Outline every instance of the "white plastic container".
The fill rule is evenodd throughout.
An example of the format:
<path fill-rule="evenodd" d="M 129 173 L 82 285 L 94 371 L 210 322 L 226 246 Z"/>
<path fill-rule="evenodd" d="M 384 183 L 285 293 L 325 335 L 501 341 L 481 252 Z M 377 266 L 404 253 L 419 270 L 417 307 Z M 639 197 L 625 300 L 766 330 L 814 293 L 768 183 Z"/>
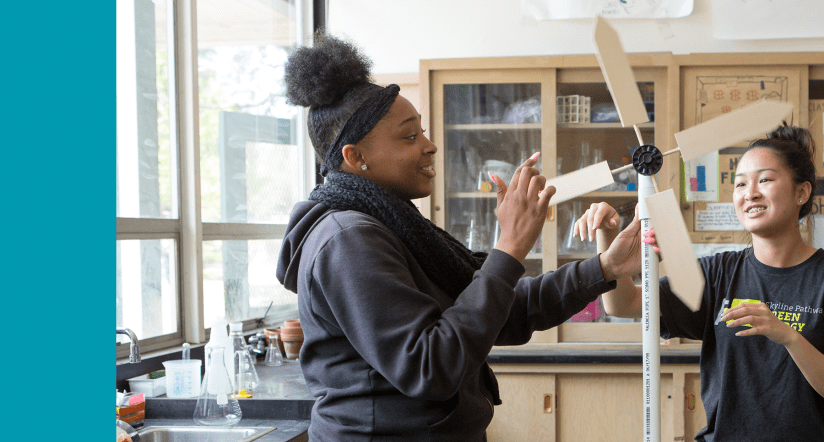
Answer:
<path fill-rule="evenodd" d="M 163 362 L 166 374 L 165 378 L 166 396 L 170 398 L 194 398 L 198 397 L 200 392 L 201 372 L 200 368 L 203 361 L 197 359 L 192 359 L 188 360 L 171 360 Z"/>
<path fill-rule="evenodd" d="M 143 375 L 129 379 L 129 391 L 136 393 L 143 393 L 145 397 L 156 397 L 166 393 L 166 382 L 163 377 L 154 379 L 150 379 L 148 374 Z"/>

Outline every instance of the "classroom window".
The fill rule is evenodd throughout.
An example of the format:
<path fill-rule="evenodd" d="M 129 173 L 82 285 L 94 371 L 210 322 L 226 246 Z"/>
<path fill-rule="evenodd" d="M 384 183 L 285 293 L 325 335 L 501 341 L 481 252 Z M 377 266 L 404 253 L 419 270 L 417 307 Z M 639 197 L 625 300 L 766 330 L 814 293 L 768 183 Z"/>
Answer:
<path fill-rule="evenodd" d="M 305 145 L 305 110 L 287 104 L 282 80 L 284 63 L 293 48 L 304 43 L 307 2 L 299 0 L 226 1 L 220 0 L 135 0 L 117 2 L 117 168 L 116 327 L 130 327 L 138 336 L 143 351 L 174 346 L 184 342 L 202 342 L 214 316 L 256 325 L 272 324 L 297 316 L 296 295 L 285 290 L 274 278 L 277 255 L 293 203 L 305 199 L 314 181 L 314 158 Z M 125 337 L 118 335 L 118 358 L 128 351 Z M 196 54 L 187 70 L 181 53 Z M 188 123 L 198 136 L 181 136 Z M 192 97 L 185 91 L 185 84 L 196 84 Z M 186 207 L 196 207 L 195 214 L 182 215 Z M 186 280 L 196 273 L 196 290 Z M 186 162 L 187 148 L 198 161 Z M 199 322 L 194 330 L 187 322 Z"/>

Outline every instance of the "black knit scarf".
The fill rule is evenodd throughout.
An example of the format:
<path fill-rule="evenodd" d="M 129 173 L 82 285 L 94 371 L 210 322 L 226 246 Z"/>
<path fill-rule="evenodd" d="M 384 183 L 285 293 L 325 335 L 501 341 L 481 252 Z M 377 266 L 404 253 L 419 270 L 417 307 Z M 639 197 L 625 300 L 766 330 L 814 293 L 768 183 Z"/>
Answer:
<path fill-rule="evenodd" d="M 472 252 L 456 239 L 424 217 L 420 213 L 412 202 L 398 198 L 368 179 L 338 170 L 329 170 L 325 183 L 317 186 L 311 193 L 309 199 L 321 202 L 333 209 L 342 210 L 353 210 L 372 216 L 385 225 L 401 239 L 430 278 L 454 299 L 460 294 L 471 281 L 475 271 L 480 268 L 488 253 Z"/>

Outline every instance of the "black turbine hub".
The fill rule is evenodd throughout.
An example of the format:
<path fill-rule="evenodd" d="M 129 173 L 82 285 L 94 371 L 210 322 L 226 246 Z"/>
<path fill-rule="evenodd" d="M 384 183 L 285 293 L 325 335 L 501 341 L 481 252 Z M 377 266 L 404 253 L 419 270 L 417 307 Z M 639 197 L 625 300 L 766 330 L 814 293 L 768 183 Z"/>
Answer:
<path fill-rule="evenodd" d="M 663 156 L 661 152 L 657 147 L 650 145 L 642 145 L 633 152 L 632 163 L 636 171 L 642 175 L 649 176 L 656 174 L 661 169 L 663 162 Z"/>

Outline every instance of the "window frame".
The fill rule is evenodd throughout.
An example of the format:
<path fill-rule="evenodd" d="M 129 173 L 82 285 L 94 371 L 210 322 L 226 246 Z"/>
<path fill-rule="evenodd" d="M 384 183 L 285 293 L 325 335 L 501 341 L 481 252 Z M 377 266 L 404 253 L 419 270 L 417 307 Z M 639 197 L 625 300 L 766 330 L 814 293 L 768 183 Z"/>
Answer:
<path fill-rule="evenodd" d="M 178 217 L 174 219 L 116 217 L 116 241 L 171 239 L 175 244 L 177 262 L 177 332 L 143 339 L 138 335 L 141 353 L 165 350 L 185 343 L 200 344 L 207 341 L 210 329 L 203 316 L 203 242 L 219 240 L 282 240 L 286 230 L 286 224 L 258 224 L 202 222 L 200 207 L 200 167 L 197 17 L 196 0 L 168 0 L 167 21 L 171 58 L 169 66 L 170 142 L 177 164 Z M 304 171 L 301 191 L 306 196 L 315 184 L 315 158 L 306 133 L 306 110 L 302 109 L 297 121 L 296 141 L 303 153 L 302 167 Z M 311 44 L 311 33 L 303 30 L 312 28 L 312 12 L 316 2 L 311 0 L 295 0 L 296 24 L 297 45 Z M 243 320 L 244 330 L 249 331 L 273 325 L 298 316 L 296 303 L 293 308 L 281 310 L 264 318 L 247 318 Z M 116 359 L 128 358 L 129 343 L 117 343 L 116 348 Z"/>

